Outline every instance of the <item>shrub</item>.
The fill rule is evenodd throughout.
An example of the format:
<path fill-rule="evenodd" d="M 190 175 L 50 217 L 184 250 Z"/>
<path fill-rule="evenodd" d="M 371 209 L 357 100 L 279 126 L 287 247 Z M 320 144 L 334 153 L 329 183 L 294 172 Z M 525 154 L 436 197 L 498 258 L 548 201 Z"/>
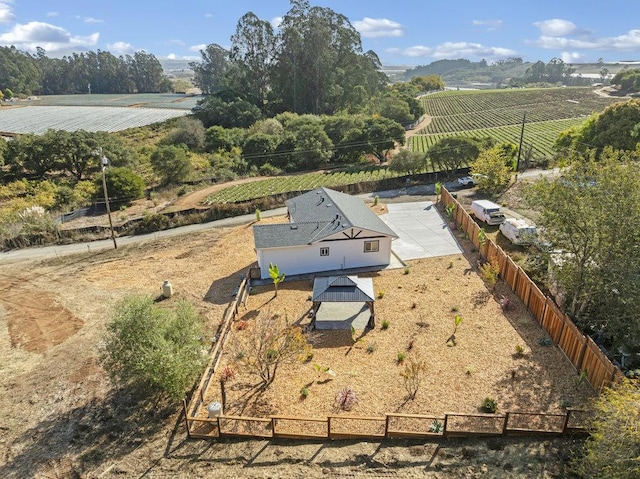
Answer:
<path fill-rule="evenodd" d="M 381 329 L 383 330 L 387 330 L 389 328 L 390 324 L 389 320 L 386 320 L 386 319 L 382 321 L 381 325 Z"/>
<path fill-rule="evenodd" d="M 514 350 L 515 348 L 515 356 L 518 357 L 522 357 L 524 356 L 524 352 L 525 350 L 523 346 L 519 344 L 516 344 Z"/>
<path fill-rule="evenodd" d="M 382 299 L 384 297 L 385 293 L 384 291 L 379 291 L 377 295 L 378 300 L 379 299 Z"/>
<path fill-rule="evenodd" d="M 444 427 L 442 423 L 434 419 L 431 425 L 430 424 L 429 432 L 438 434 L 443 432 Z"/>
<path fill-rule="evenodd" d="M 538 344 L 542 346 L 550 346 L 552 343 L 551 339 L 547 337 L 542 337 L 538 339 Z"/>
<path fill-rule="evenodd" d="M 303 387 L 300 391 L 300 397 L 304 399 L 308 397 L 310 392 L 308 388 L 307 387 Z"/>
<path fill-rule="evenodd" d="M 173 400 L 179 400 L 193 383 L 205 364 L 207 358 L 202 352 L 202 343 L 201 338 L 205 336 L 203 322 L 192 305 L 185 301 L 179 302 L 174 311 L 155 304 L 153 298 L 141 296 L 129 296 L 118 304 L 108 325 L 101 360 L 104 367 L 115 382 L 134 388 L 142 393 L 165 395 Z"/>
<path fill-rule="evenodd" d="M 236 329 L 240 331 L 245 330 L 249 327 L 249 322 L 245 320 L 239 320 L 236 325 Z"/>
<path fill-rule="evenodd" d="M 410 273 L 410 269 L 409 267 L 405 267 L 404 270 L 403 274 L 406 275 L 408 275 Z"/>
<path fill-rule="evenodd" d="M 125 167 L 111 167 L 106 169 L 105 176 L 109 198 L 114 205 L 131 203 L 133 200 L 141 198 L 144 196 L 145 183 L 142 177 L 129 168 Z M 103 191 L 101 175 L 98 175 L 95 180 L 95 189 L 97 197 L 102 197 Z"/>
<path fill-rule="evenodd" d="M 371 342 L 373 343 L 368 344 L 367 348 L 367 352 L 370 353 L 376 352 L 377 346 L 375 342 Z"/>
<path fill-rule="evenodd" d="M 499 266 L 495 263 L 489 262 L 485 262 L 479 266 L 481 276 L 488 285 L 493 288 L 497 281 L 500 271 Z"/>
<path fill-rule="evenodd" d="M 417 393 L 427 370 L 427 364 L 425 360 L 422 360 L 411 358 L 404 367 L 400 374 L 403 380 L 404 386 L 408 394 L 410 399 L 415 399 Z"/>
<path fill-rule="evenodd" d="M 380 196 L 376 195 L 374 197 L 373 205 L 376 206 L 379 204 L 379 197 Z"/>
<path fill-rule="evenodd" d="M 261 213 L 260 209 L 256 209 L 255 212 L 255 216 L 257 222 L 261 221 Z"/>
<path fill-rule="evenodd" d="M 479 408 L 481 412 L 490 413 L 495 413 L 497 409 L 497 403 L 494 399 L 490 397 L 486 397 Z"/>
<path fill-rule="evenodd" d="M 359 403 L 359 400 L 356 393 L 351 386 L 349 386 L 338 391 L 336 395 L 334 404 L 337 409 L 342 410 L 349 411 Z"/>
<path fill-rule="evenodd" d="M 235 371 L 231 368 L 229 366 L 225 367 L 221 374 L 221 378 L 220 376 L 221 381 L 226 382 L 227 382 L 234 379 L 235 377 Z"/>
<path fill-rule="evenodd" d="M 186 148 L 182 145 L 178 146 L 170 145 L 161 145 L 151 154 L 150 161 L 155 173 L 161 178 L 163 184 L 174 184 L 186 180 L 191 174 L 193 168 Z"/>
<path fill-rule="evenodd" d="M 405 361 L 406 357 L 406 353 L 399 351 L 397 354 L 397 362 L 401 364 Z"/>

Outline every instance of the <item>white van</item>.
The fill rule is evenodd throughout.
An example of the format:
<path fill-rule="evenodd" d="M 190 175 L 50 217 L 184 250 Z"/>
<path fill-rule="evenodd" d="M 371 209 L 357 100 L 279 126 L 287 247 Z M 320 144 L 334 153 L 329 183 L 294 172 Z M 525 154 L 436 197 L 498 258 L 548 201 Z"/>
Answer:
<path fill-rule="evenodd" d="M 535 225 L 529 224 L 526 220 L 509 218 L 500 224 L 499 228 L 501 233 L 515 245 L 526 245 L 533 244 L 537 238 L 537 230 Z"/>
<path fill-rule="evenodd" d="M 500 206 L 488 200 L 474 200 L 471 205 L 471 214 L 480 220 L 490 225 L 498 225 L 505 221 L 505 214 L 500 210 Z"/>

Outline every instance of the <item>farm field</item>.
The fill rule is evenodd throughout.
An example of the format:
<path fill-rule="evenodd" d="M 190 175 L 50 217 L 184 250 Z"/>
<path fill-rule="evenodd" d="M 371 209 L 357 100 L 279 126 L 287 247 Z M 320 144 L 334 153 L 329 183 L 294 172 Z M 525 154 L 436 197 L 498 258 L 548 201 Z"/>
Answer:
<path fill-rule="evenodd" d="M 532 150 L 532 157 L 538 159 L 550 157 L 553 153 L 552 145 L 560 132 L 583 121 L 590 115 L 619 100 L 605 97 L 599 96 L 590 88 L 577 88 L 566 88 L 466 91 L 446 91 L 423 97 L 422 101 L 427 114 L 432 117 L 431 122 L 410 139 L 410 149 L 423 152 L 444 136 L 461 136 L 477 138 L 490 137 L 500 141 L 508 141 L 518 144 L 523 116 L 526 112 L 526 119 L 524 139 L 524 151 Z"/>
<path fill-rule="evenodd" d="M 575 125 L 581 124 L 585 119 L 566 119 L 562 120 L 546 121 L 526 124 L 523 142 L 525 152 L 532 146 L 532 157 L 537 158 L 552 156 L 554 151 L 554 141 L 561 132 Z M 498 142 L 508 142 L 518 145 L 522 125 L 511 125 L 507 126 L 476 129 L 453 132 L 424 135 L 415 135 L 409 139 L 409 144 L 412 151 L 425 152 L 442 138 L 454 136 L 459 136 L 469 138 L 484 138 L 489 137 Z"/>
<path fill-rule="evenodd" d="M 99 364 L 101 338 L 114 305 L 128 293 L 158 295 L 164 279 L 172 280 L 175 300 L 187 299 L 195 303 L 213 335 L 241 275 L 254 260 L 250 228 L 245 225 L 147 242 L 102 252 L 2 265 L 0 308 L 0 391 L 4 397 L 0 407 L 4 453 L 0 457 L 0 477 L 324 477 L 373 469 L 388 477 L 425 477 L 425 472 L 449 479 L 460 477 L 504 477 L 562 477 L 560 456 L 567 448 L 566 439 L 499 438 L 482 440 L 359 442 L 300 444 L 275 441 L 188 442 L 178 406 L 167 411 L 154 402 L 137 406 L 125 392 L 113 387 Z M 293 385 L 271 390 L 270 395 L 293 401 L 296 410 L 315 416 L 330 408 L 336 388 L 346 383 L 357 389 L 361 403 L 353 411 L 354 416 L 401 405 L 404 395 L 396 359 L 398 350 L 405 351 L 414 332 L 417 336 L 413 353 L 438 351 L 448 357 L 443 364 L 430 355 L 426 380 L 418 394 L 418 402 L 408 403 L 401 410 L 473 410 L 485 395 L 494 394 L 501 411 L 524 405 L 558 411 L 560 398 L 572 401 L 577 406 L 591 393 L 586 385 L 574 385 L 575 373 L 557 348 L 538 344 L 542 331 L 519 305 L 505 316 L 474 270 L 475 258 L 460 255 L 410 263 L 410 275 L 394 269 L 374 276 L 375 290 L 386 289 L 386 294 L 376 307 L 380 321 L 390 319 L 389 330 L 374 329 L 345 356 L 349 345 L 340 345 L 340 338 L 314 337 L 316 355 L 313 361 L 334 367 L 338 373 L 332 381 L 319 385 L 312 364 L 299 365 L 299 379 L 314 380 L 308 400 L 297 402 L 301 384 L 285 369 L 279 379 L 291 378 Z M 308 308 L 308 284 L 284 283 L 277 298 L 270 302 L 273 312 L 284 311 L 294 320 Z M 245 320 L 256 322 L 251 313 L 273 297 L 271 286 L 260 286 L 250 300 Z M 391 376 L 384 398 L 363 389 L 369 373 L 378 381 L 384 368 Z M 456 335 L 458 344 L 450 349 L 443 344 L 452 329 L 454 304 L 465 318 Z M 268 409 L 267 396 L 257 396 L 253 409 Z M 518 342 L 526 348 L 525 358 L 511 357 Z M 494 357 L 485 342 L 499 345 Z M 365 348 L 374 341 L 378 348 L 370 354 Z M 239 374 L 234 387 L 244 382 Z M 498 286 L 498 294 L 510 294 Z M 514 378 L 509 368 L 517 368 Z"/>
<path fill-rule="evenodd" d="M 98 106 L 131 107 L 160 108 L 191 110 L 203 96 L 196 95 L 158 93 L 142 93 L 138 94 L 101 94 L 57 95 L 41 96 L 27 102 L 25 102 L 31 105 L 42 106 Z"/>
<path fill-rule="evenodd" d="M 190 110 L 161 108 L 135 108 L 92 106 L 22 106 L 11 108 L 0 108 L 0 133 L 25 134 L 41 134 L 50 129 L 72 131 L 81 130 L 114 132 L 164 121 L 189 114 Z"/>
<path fill-rule="evenodd" d="M 400 176 L 404 173 L 394 172 L 385 167 L 366 168 L 356 171 L 334 171 L 316 172 L 290 176 L 275 177 L 248 183 L 238 184 L 218 191 L 209 196 L 204 200 L 204 204 L 225 203 L 246 201 L 257 198 L 294 191 L 307 191 L 321 186 L 332 187 L 363 182 L 379 180 Z"/>

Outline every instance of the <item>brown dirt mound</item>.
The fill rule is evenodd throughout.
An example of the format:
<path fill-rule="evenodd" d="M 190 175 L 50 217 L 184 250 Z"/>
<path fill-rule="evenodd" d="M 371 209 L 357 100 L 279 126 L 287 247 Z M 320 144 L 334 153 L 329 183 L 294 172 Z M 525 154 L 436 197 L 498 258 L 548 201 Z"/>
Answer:
<path fill-rule="evenodd" d="M 59 303 L 55 294 L 22 287 L 18 282 L 0 282 L 0 290 L 3 294 L 0 298 L 0 304 L 7 310 L 8 327 L 12 346 L 23 349 L 29 352 L 43 353 L 54 346 L 60 344 L 80 330 L 83 326 L 84 322 Z"/>

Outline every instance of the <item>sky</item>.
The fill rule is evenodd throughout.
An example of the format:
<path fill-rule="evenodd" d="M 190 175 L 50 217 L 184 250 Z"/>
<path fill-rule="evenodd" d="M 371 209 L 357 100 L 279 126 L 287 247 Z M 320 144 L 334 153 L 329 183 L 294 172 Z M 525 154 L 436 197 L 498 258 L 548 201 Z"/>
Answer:
<path fill-rule="evenodd" d="M 437 60 L 464 58 L 474 61 L 484 59 L 490 63 L 511 57 L 520 57 L 527 61 L 561 59 L 568 63 L 594 63 L 602 58 L 606 62 L 640 60 L 640 0 L 577 1 L 573 0 L 483 0 L 442 1 L 438 0 L 310 0 L 311 5 L 329 8 L 346 16 L 361 35 L 364 50 L 375 50 L 384 65 L 425 65 Z M 228 48 L 238 20 L 249 11 L 277 26 L 290 7 L 289 0 L 211 0 L 207 1 L 147 0 L 0 0 L 0 44 L 35 53 L 37 46 L 43 47 L 49 57 L 61 57 L 72 52 L 106 50 L 117 56 L 143 50 L 160 58 L 199 60 L 200 50 L 212 42 Z"/>

